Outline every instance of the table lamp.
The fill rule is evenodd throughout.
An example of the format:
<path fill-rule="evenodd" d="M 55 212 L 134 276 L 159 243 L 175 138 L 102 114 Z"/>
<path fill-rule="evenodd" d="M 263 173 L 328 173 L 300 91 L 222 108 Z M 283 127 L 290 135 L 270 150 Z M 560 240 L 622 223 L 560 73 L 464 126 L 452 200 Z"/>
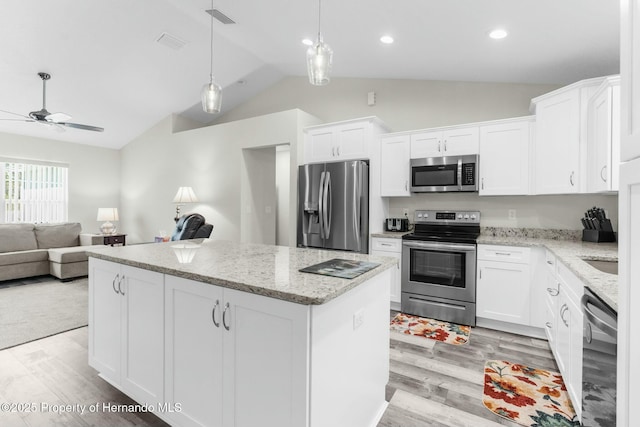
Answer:
<path fill-rule="evenodd" d="M 176 216 L 174 219 L 177 223 L 180 217 L 180 209 L 183 204 L 188 203 L 194 203 L 199 202 L 192 188 L 190 187 L 179 187 L 179 188 L 172 202 L 177 204 L 176 209 Z"/>
<path fill-rule="evenodd" d="M 100 227 L 101 233 L 107 235 L 116 233 L 116 226 L 110 221 L 117 221 L 119 220 L 117 208 L 98 208 L 97 221 L 105 221 Z"/>

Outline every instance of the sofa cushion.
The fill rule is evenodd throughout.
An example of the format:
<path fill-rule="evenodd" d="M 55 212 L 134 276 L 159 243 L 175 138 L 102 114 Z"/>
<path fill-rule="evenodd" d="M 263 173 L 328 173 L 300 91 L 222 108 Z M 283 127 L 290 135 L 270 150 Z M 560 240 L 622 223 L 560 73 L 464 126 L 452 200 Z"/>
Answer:
<path fill-rule="evenodd" d="M 77 247 L 53 248 L 48 250 L 50 262 L 62 263 L 66 263 L 86 261 L 88 260 L 86 249 L 90 248 L 87 246 L 75 246 Z M 104 248 L 104 245 L 98 246 Z"/>
<path fill-rule="evenodd" d="M 38 246 L 34 232 L 34 224 L 0 224 L 0 253 L 38 249 Z"/>
<path fill-rule="evenodd" d="M 38 248 L 43 249 L 79 246 L 79 236 L 81 232 L 81 225 L 78 223 L 64 223 L 62 224 L 40 225 L 35 225 L 35 232 Z"/>
<path fill-rule="evenodd" d="M 29 250 L 14 252 L 7 252 L 0 254 L 0 266 L 4 266 L 16 264 L 20 264 L 34 262 L 47 261 L 49 258 L 49 254 L 47 250 L 41 249 L 36 249 L 34 250 Z"/>

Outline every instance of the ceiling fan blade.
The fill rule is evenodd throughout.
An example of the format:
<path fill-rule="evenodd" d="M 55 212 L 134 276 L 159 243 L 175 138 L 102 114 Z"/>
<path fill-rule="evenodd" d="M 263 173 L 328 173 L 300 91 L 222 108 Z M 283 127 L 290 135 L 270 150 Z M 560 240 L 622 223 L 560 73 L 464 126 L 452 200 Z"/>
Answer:
<path fill-rule="evenodd" d="M 49 114 L 45 117 L 47 121 L 54 122 L 64 122 L 72 118 L 73 117 L 65 113 L 57 112 L 55 113 L 51 113 Z"/>
<path fill-rule="evenodd" d="M 0 112 L 5 113 L 22 117 L 26 119 L 29 119 L 29 121 L 33 121 L 32 120 L 30 117 L 20 114 L 4 110 L 0 110 Z"/>
<path fill-rule="evenodd" d="M 59 125 L 77 129 L 93 131 L 102 132 L 104 131 L 104 128 L 87 125 L 65 122 L 58 122 L 55 124 Z"/>

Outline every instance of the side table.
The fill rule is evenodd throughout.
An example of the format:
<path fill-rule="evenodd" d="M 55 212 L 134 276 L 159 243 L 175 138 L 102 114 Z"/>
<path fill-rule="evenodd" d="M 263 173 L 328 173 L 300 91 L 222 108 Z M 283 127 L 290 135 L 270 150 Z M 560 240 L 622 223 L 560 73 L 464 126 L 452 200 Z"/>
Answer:
<path fill-rule="evenodd" d="M 84 233 L 80 235 L 80 241 L 81 245 L 97 245 L 122 246 L 126 246 L 126 234 L 112 234 L 108 235 L 98 234 L 92 234 Z"/>

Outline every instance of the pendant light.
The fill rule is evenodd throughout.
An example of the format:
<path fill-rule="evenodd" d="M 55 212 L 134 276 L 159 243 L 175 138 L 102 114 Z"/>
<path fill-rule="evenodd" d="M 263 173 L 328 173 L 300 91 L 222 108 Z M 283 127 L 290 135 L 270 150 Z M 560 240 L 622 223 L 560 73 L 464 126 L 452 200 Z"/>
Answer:
<path fill-rule="evenodd" d="M 204 85 L 201 93 L 202 105 L 204 112 L 212 114 L 219 113 L 221 109 L 222 93 L 221 86 L 214 81 L 213 70 L 213 20 L 214 22 L 213 13 L 213 0 L 211 0 L 211 12 L 210 10 L 211 19 L 210 58 L 210 82 Z"/>
<path fill-rule="evenodd" d="M 330 81 L 330 75 L 332 64 L 333 51 L 329 45 L 323 42 L 321 31 L 321 0 L 318 0 L 319 5 L 318 12 L 318 38 L 315 44 L 309 47 L 307 51 L 307 63 L 309 80 L 312 85 L 321 86 L 328 84 Z"/>

